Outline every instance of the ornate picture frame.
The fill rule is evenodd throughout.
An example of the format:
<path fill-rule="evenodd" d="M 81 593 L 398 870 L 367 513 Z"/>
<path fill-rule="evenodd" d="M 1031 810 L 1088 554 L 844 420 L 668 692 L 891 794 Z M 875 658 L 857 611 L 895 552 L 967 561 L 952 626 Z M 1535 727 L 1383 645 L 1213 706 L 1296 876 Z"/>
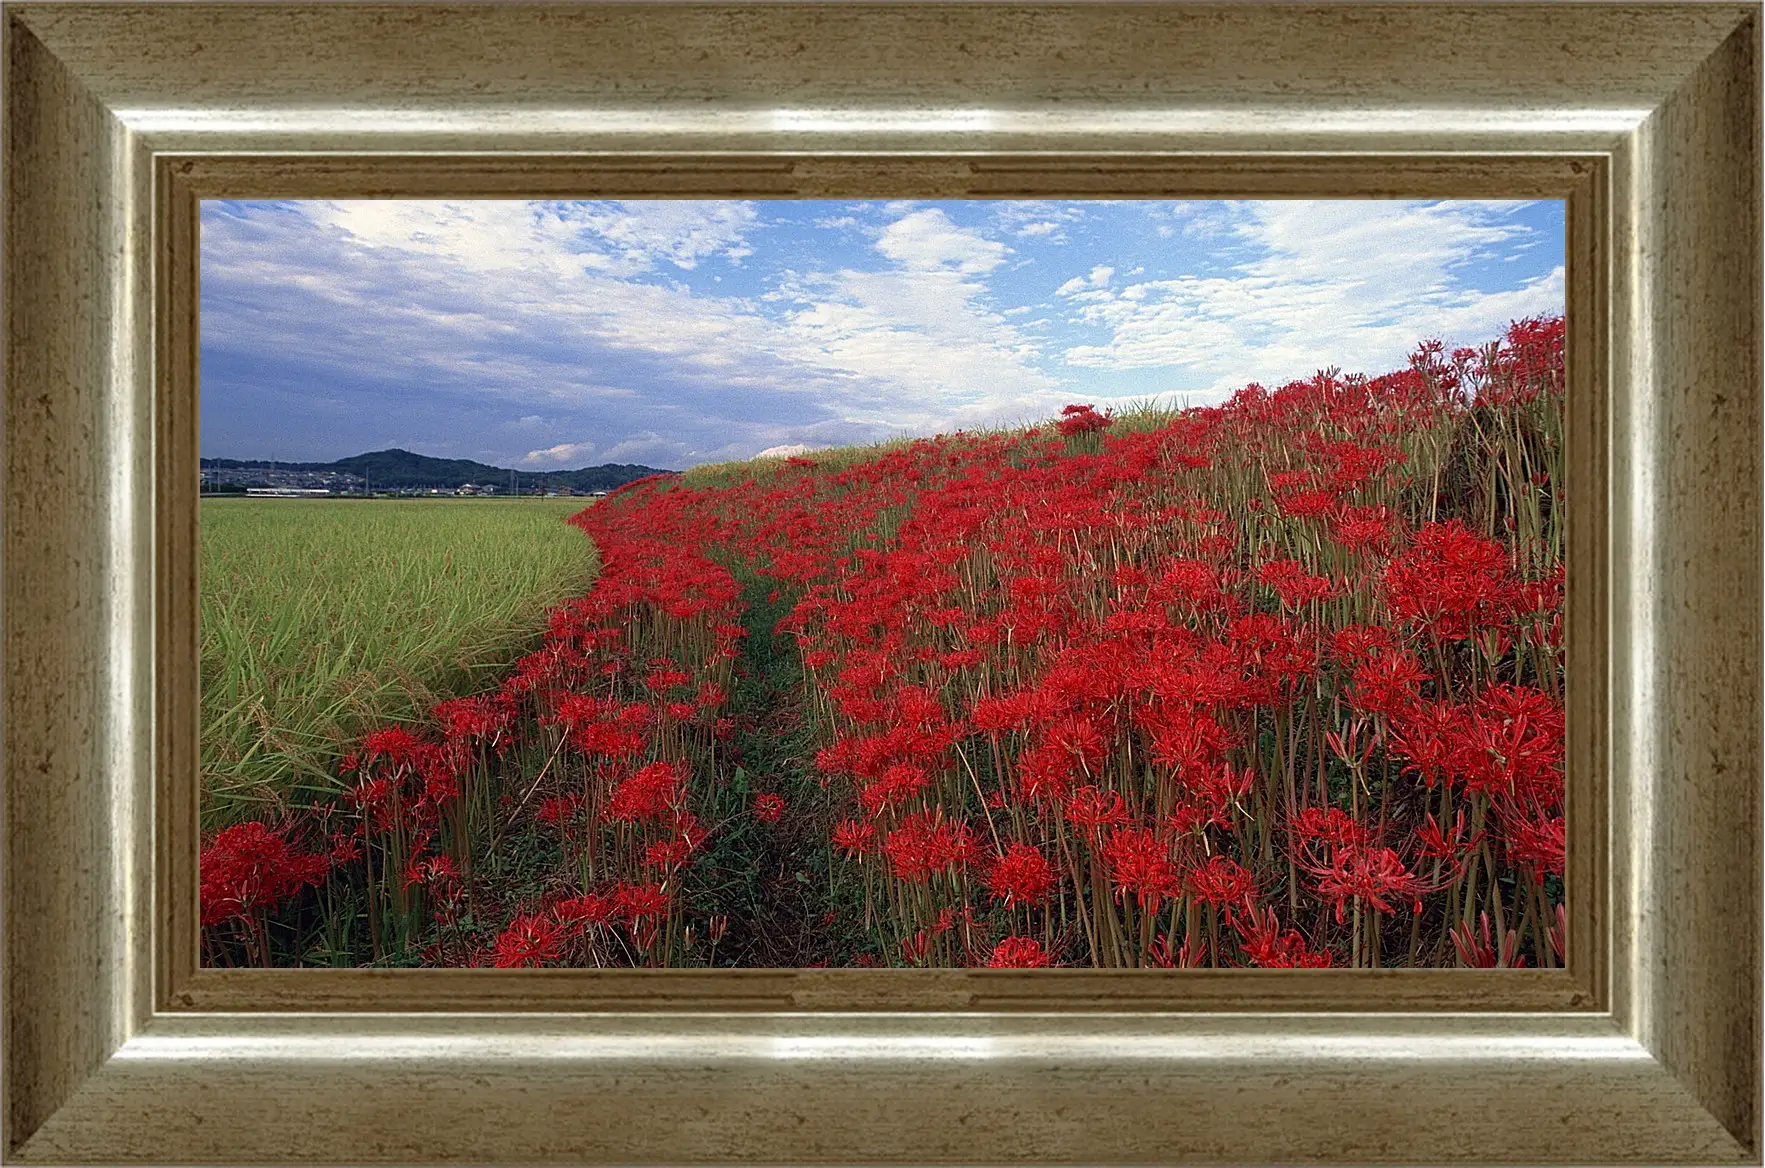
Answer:
<path fill-rule="evenodd" d="M 1302 1161 L 1760 1162 L 1761 207 L 1758 7 L 1744 4 L 1189 4 L 1104 3 L 18 4 L 4 8 L 5 524 L 5 1155 L 27 1162 Z M 1020 197 L 1529 197 L 1567 200 L 1569 416 L 1569 968 L 1531 971 L 205 970 L 196 967 L 196 266 L 198 200 L 205 197 Z"/>

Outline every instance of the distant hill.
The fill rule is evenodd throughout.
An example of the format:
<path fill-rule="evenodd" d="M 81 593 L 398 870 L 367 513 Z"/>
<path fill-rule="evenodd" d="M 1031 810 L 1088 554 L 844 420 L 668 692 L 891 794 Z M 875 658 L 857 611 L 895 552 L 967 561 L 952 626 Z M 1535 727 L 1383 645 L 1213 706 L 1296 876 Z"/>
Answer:
<path fill-rule="evenodd" d="M 433 458 L 397 448 L 366 453 L 326 463 L 202 458 L 199 465 L 206 470 L 329 472 L 365 476 L 375 489 L 428 488 L 453 488 L 468 483 L 506 487 L 513 473 L 524 492 L 537 486 L 588 491 L 611 490 L 628 482 L 667 471 L 635 464 L 607 464 L 574 470 L 540 471 L 501 468 L 470 460 Z"/>

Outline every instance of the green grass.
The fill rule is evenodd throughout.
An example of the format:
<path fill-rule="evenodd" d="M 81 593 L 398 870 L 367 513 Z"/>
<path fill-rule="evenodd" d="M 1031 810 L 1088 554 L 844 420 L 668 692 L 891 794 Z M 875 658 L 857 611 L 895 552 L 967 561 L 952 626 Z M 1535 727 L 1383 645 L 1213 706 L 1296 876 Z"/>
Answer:
<path fill-rule="evenodd" d="M 490 689 L 510 662 L 537 644 L 547 608 L 587 589 L 599 566 L 593 545 L 564 520 L 589 502 L 574 498 L 521 500 L 204 500 L 200 518 L 201 752 L 204 826 L 210 828 L 336 793 L 335 762 L 360 733 L 382 723 L 419 721 L 436 700 Z"/>

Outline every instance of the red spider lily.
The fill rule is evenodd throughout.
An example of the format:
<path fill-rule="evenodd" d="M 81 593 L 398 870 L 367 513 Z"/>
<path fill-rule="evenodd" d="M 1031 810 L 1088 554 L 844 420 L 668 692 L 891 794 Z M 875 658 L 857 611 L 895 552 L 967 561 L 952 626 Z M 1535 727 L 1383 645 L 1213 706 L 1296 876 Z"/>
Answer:
<path fill-rule="evenodd" d="M 1441 829 L 1431 813 L 1427 814 L 1424 822 L 1417 830 L 1417 837 L 1420 843 L 1419 856 L 1442 860 L 1451 863 L 1455 872 L 1469 854 L 1484 837 L 1483 833 L 1467 836 L 1464 812 L 1462 808 L 1456 815 L 1450 836 Z"/>
<path fill-rule="evenodd" d="M 1213 715 L 1185 707 L 1145 710 L 1140 720 L 1149 734 L 1152 758 L 1158 763 L 1182 771 L 1212 766 L 1219 762 L 1233 743 L 1233 736 Z"/>
<path fill-rule="evenodd" d="M 1235 768 L 1229 761 L 1214 765 L 1196 766 L 1184 772 L 1183 781 L 1199 806 L 1211 807 L 1210 820 L 1222 821 L 1226 809 L 1237 804 L 1247 796 L 1255 784 L 1257 776 L 1253 770 Z"/>
<path fill-rule="evenodd" d="M 1498 542 L 1475 534 L 1457 519 L 1426 525 L 1418 531 L 1411 548 L 1389 562 L 1384 578 L 1385 598 L 1395 618 L 1446 640 L 1462 640 L 1481 628 L 1505 620 L 1517 596 L 1506 549 Z"/>
<path fill-rule="evenodd" d="M 1225 607 L 1226 597 L 1219 567 L 1202 561 L 1178 558 L 1166 564 L 1149 594 L 1149 598 L 1165 604 L 1177 605 L 1186 612 L 1199 615 L 1217 612 Z"/>
<path fill-rule="evenodd" d="M 1214 856 L 1207 863 L 1190 871 L 1185 882 L 1189 892 L 1200 902 L 1218 905 L 1230 905 L 1244 903 L 1256 896 L 1256 883 L 1254 874 L 1229 857 Z"/>
<path fill-rule="evenodd" d="M 1158 968 L 1199 968 L 1206 962 L 1208 949 L 1206 938 L 1199 935 L 1189 937 L 1173 951 L 1170 937 L 1166 935 L 1155 938 L 1148 948 L 1147 955 L 1148 964 Z"/>
<path fill-rule="evenodd" d="M 362 847 L 358 838 L 338 832 L 331 837 L 330 863 L 334 867 L 340 867 L 351 863 L 362 857 Z"/>
<path fill-rule="evenodd" d="M 451 857 L 443 854 L 425 858 L 413 858 L 407 866 L 402 879 L 402 886 L 406 888 L 420 884 L 439 891 L 446 898 L 457 893 L 461 876 Z"/>
<path fill-rule="evenodd" d="M 500 693 L 489 695 L 455 699 L 439 703 L 432 707 L 431 714 L 440 727 L 443 737 L 450 742 L 489 742 L 507 734 L 516 722 L 517 709 L 510 694 Z"/>
<path fill-rule="evenodd" d="M 333 863 L 329 853 L 306 853 L 291 845 L 284 833 L 258 821 L 249 821 L 221 830 L 199 856 L 201 923 L 206 927 L 247 917 L 259 910 L 273 909 L 302 888 L 322 881 Z"/>
<path fill-rule="evenodd" d="M 1120 793 L 1112 790 L 1104 791 L 1095 786 L 1085 786 L 1075 791 L 1067 798 L 1065 811 L 1068 821 L 1083 831 L 1095 833 L 1107 828 L 1127 824 L 1129 817 L 1129 811 Z"/>
<path fill-rule="evenodd" d="M 1371 734 L 1363 739 L 1362 735 L 1368 728 L 1365 720 L 1357 719 L 1338 731 L 1325 731 L 1322 737 L 1331 754 L 1353 768 L 1366 765 L 1378 742 Z"/>
<path fill-rule="evenodd" d="M 1093 720 L 1077 715 L 1067 715 L 1058 720 L 1045 731 L 1043 741 L 1051 748 L 1077 758 L 1083 767 L 1092 768 L 1099 764 L 1110 744 L 1103 731 Z"/>
<path fill-rule="evenodd" d="M 1472 705 L 1469 721 L 1455 728 L 1459 749 L 1450 757 L 1469 790 L 1503 796 L 1522 805 L 1549 807 L 1561 802 L 1564 746 L 1564 710 L 1547 695 L 1533 688 L 1503 684 L 1488 687 Z"/>
<path fill-rule="evenodd" d="M 931 778 L 924 768 L 908 764 L 898 764 L 888 767 L 874 780 L 865 784 L 860 791 L 860 801 L 866 811 L 874 816 L 887 807 L 899 807 L 908 803 L 929 786 Z"/>
<path fill-rule="evenodd" d="M 670 838 L 647 845 L 644 855 L 644 864 L 649 867 L 671 869 L 678 867 L 688 859 L 693 849 L 687 841 L 677 838 Z"/>
<path fill-rule="evenodd" d="M 1252 904 L 1246 907 L 1242 918 L 1231 912 L 1227 914 L 1228 923 L 1239 932 L 1244 953 L 1256 966 L 1267 968 L 1325 968 L 1332 965 L 1334 959 L 1328 951 L 1310 951 L 1303 935 L 1295 930 L 1282 931 L 1280 920 L 1272 910 Z"/>
<path fill-rule="evenodd" d="M 1427 882 L 1406 867 L 1398 853 L 1389 847 L 1360 843 L 1332 847 L 1328 862 L 1320 863 L 1305 852 L 1298 860 L 1299 866 L 1317 880 L 1319 896 L 1334 907 L 1337 921 L 1342 922 L 1346 904 L 1353 900 L 1363 900 L 1381 913 L 1395 912 L 1393 901 L 1409 900 L 1414 911 L 1421 911 L 1421 897 L 1442 887 L 1451 881 Z"/>
<path fill-rule="evenodd" d="M 989 968 L 1042 968 L 1052 965 L 1051 956 L 1044 950 L 1040 941 L 1034 938 L 1014 936 L 1001 940 L 994 948 L 987 962 Z"/>
<path fill-rule="evenodd" d="M 1313 471 L 1306 469 L 1271 472 L 1267 477 L 1269 490 L 1277 494 L 1290 493 L 1306 489 L 1316 484 L 1316 476 Z"/>
<path fill-rule="evenodd" d="M 1419 701 L 1410 707 L 1397 709 L 1392 715 L 1394 729 L 1388 741 L 1391 753 L 1406 762 L 1405 769 L 1419 774 L 1430 788 L 1450 774 L 1455 756 L 1460 750 L 1458 744 L 1462 722 L 1462 711 L 1451 703 Z"/>
<path fill-rule="evenodd" d="M 753 812 L 756 819 L 761 822 L 770 824 L 779 822 L 786 808 L 785 800 L 780 795 L 773 793 L 763 793 L 755 796 L 753 806 Z"/>
<path fill-rule="evenodd" d="M 1338 542 L 1352 551 L 1373 555 L 1385 555 L 1390 551 L 1396 520 L 1384 505 L 1363 507 L 1341 506 L 1335 517 L 1333 533 Z"/>
<path fill-rule="evenodd" d="M 1377 626 L 1349 625 L 1335 632 L 1332 637 L 1334 651 L 1340 659 L 1351 667 L 1357 667 L 1374 658 L 1380 651 L 1393 649 L 1393 635 L 1391 630 Z"/>
<path fill-rule="evenodd" d="M 496 939 L 493 950 L 493 963 L 498 968 L 524 968 L 540 966 L 559 959 L 564 938 L 563 929 L 558 922 L 543 914 L 524 914 L 516 917 Z"/>
<path fill-rule="evenodd" d="M 1179 838 L 1201 834 L 1207 827 L 1225 824 L 1227 808 L 1221 805 L 1197 800 L 1178 803 L 1172 812 L 1165 817 L 1164 824 L 1173 837 Z"/>
<path fill-rule="evenodd" d="M 1391 717 L 1412 708 L 1418 699 L 1421 684 L 1431 676 L 1412 655 L 1392 649 L 1381 649 L 1372 651 L 1354 670 L 1354 688 L 1349 698 L 1355 708 L 1363 712 Z"/>
<path fill-rule="evenodd" d="M 1003 855 L 996 857 L 989 865 L 984 876 L 985 883 L 994 896 L 1010 907 L 1021 905 L 1038 905 L 1047 901 L 1057 881 L 1053 869 L 1039 850 L 1028 844 L 1015 841 L 1008 845 Z"/>
<path fill-rule="evenodd" d="M 1521 936 L 1515 932 L 1501 932 L 1498 938 L 1492 937 L 1490 918 L 1486 912 L 1479 914 L 1479 930 L 1474 935 L 1468 925 L 1456 925 L 1448 932 L 1462 965 L 1474 968 L 1517 968 L 1526 965 L 1525 957 L 1519 955 Z"/>
<path fill-rule="evenodd" d="M 883 851 L 890 863 L 890 870 L 895 877 L 914 883 L 924 883 L 934 875 L 965 864 L 974 852 L 971 835 L 967 825 L 945 821 L 940 812 L 916 812 L 905 817 L 897 829 L 889 832 L 883 845 Z"/>
<path fill-rule="evenodd" d="M 538 821 L 561 828 L 565 827 L 579 815 L 582 804 L 582 797 L 578 792 L 565 795 L 549 797 L 541 801 L 535 814 Z"/>
<path fill-rule="evenodd" d="M 627 923 L 633 925 L 644 919 L 667 916 L 672 906 L 672 896 L 659 884 L 648 883 L 644 884 L 619 884 L 612 890 L 616 906 L 616 915 Z"/>
<path fill-rule="evenodd" d="M 1057 425 L 1058 432 L 1064 436 L 1072 436 L 1096 432 L 1113 425 L 1113 419 L 1105 414 L 1099 414 L 1091 405 L 1075 405 L 1065 406 L 1062 411 L 1062 419 Z"/>
<path fill-rule="evenodd" d="M 428 748 L 428 744 L 406 728 L 393 726 L 371 732 L 362 740 L 361 755 L 366 761 L 383 760 L 392 767 L 414 765 Z"/>
<path fill-rule="evenodd" d="M 850 860 L 877 851 L 876 828 L 874 823 L 846 820 L 835 826 L 831 839 L 833 845 L 843 851 Z"/>
<path fill-rule="evenodd" d="M 684 796 L 687 769 L 684 764 L 659 762 L 645 766 L 623 781 L 614 791 L 607 812 L 609 819 L 632 822 L 659 819 L 678 806 Z"/>
<path fill-rule="evenodd" d="M 1310 519 L 1326 517 L 1338 507 L 1338 497 L 1334 492 L 1327 490 L 1306 490 L 1278 496 L 1277 503 L 1282 514 L 1293 518 Z"/>
<path fill-rule="evenodd" d="M 1171 858 L 1169 846 L 1159 841 L 1151 831 L 1143 828 L 1118 828 L 1110 833 L 1102 848 L 1115 898 L 1119 902 L 1129 893 L 1133 894 L 1138 905 L 1148 911 L 1155 911 L 1164 898 L 1180 895 L 1182 882 L 1181 874 Z"/>
<path fill-rule="evenodd" d="M 1310 574 L 1299 561 L 1290 559 L 1276 559 L 1263 564 L 1256 572 L 1257 579 L 1277 593 L 1285 605 L 1296 608 L 1305 604 L 1328 599 L 1336 594 L 1336 589 L 1327 578 Z"/>
<path fill-rule="evenodd" d="M 688 854 L 695 852 L 709 839 L 710 832 L 690 809 L 680 808 L 675 812 L 672 824 L 674 837 L 685 849 Z"/>
<path fill-rule="evenodd" d="M 1562 816 L 1539 819 L 1503 820 L 1503 844 L 1508 858 L 1535 880 L 1542 880 L 1546 874 L 1563 875 L 1565 870 L 1566 822 Z"/>
<path fill-rule="evenodd" d="M 645 687 L 656 693 L 662 693 L 675 688 L 687 686 L 693 680 L 691 673 L 671 667 L 672 662 L 662 662 L 654 665 L 644 680 Z"/>
<path fill-rule="evenodd" d="M 586 894 L 561 901 L 554 905 L 552 911 L 554 918 L 560 922 L 576 927 L 607 924 L 616 919 L 619 912 L 619 901 L 614 894 Z"/>
<path fill-rule="evenodd" d="M 1323 841 L 1335 847 L 1358 847 L 1368 845 L 1374 837 L 1371 830 L 1340 809 L 1310 807 L 1302 810 L 1290 820 L 1290 830 L 1296 842 L 1302 845 L 1314 841 Z"/>
<path fill-rule="evenodd" d="M 1078 771 L 1077 760 L 1057 747 L 1044 744 L 1025 750 L 1019 755 L 1016 782 L 1018 794 L 1029 804 L 1040 807 L 1055 807 L 1065 805 L 1077 794 L 1071 788 Z"/>

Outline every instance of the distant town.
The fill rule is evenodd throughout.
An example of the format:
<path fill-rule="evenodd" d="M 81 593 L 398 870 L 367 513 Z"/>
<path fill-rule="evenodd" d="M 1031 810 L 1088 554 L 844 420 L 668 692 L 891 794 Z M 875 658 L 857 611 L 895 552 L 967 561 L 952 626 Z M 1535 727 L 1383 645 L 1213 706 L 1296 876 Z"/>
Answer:
<path fill-rule="evenodd" d="M 204 494 L 243 494 L 253 496 L 456 496 L 605 496 L 608 490 L 580 491 L 570 487 L 525 486 L 515 483 L 505 484 L 464 482 L 452 487 L 374 486 L 365 477 L 339 472 L 319 472 L 267 469 L 245 473 L 240 471 L 203 468 L 200 472 L 200 491 Z"/>
<path fill-rule="evenodd" d="M 525 472 L 464 460 L 439 459 L 393 448 L 324 464 L 206 458 L 200 460 L 199 489 L 203 495 L 242 495 L 280 497 L 572 496 L 599 497 L 632 480 L 670 472 L 640 465 L 611 464 L 568 471 Z"/>

